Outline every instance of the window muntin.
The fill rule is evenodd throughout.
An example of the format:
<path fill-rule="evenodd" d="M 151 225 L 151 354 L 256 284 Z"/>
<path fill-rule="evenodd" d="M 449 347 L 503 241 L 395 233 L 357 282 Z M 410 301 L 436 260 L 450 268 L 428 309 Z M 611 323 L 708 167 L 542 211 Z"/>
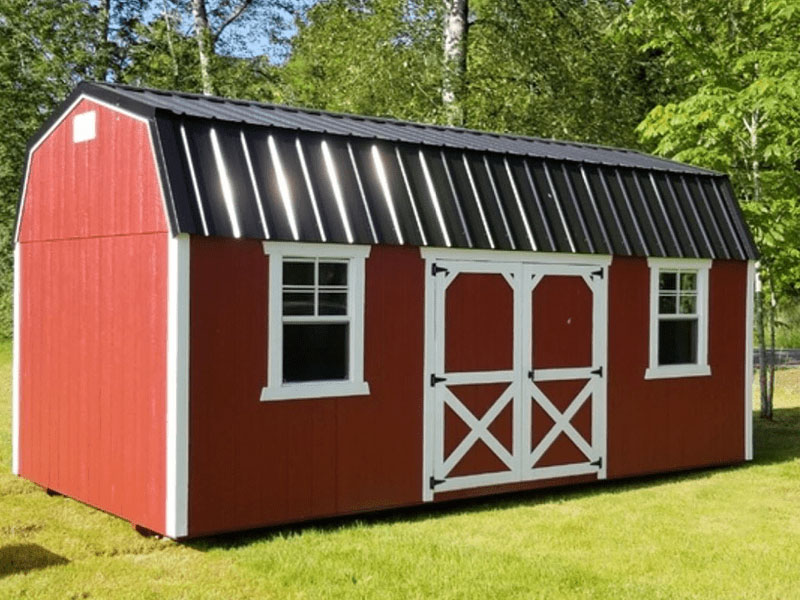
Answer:
<path fill-rule="evenodd" d="M 350 318 L 348 311 L 348 260 L 288 257 L 283 260 L 282 311 L 283 346 L 282 382 L 287 383 L 317 381 L 349 380 L 349 340 Z"/>
<path fill-rule="evenodd" d="M 365 263 L 370 251 L 369 246 L 280 242 L 263 242 L 264 252 L 268 256 L 269 272 L 267 385 L 262 389 L 261 400 L 265 401 L 348 396 L 369 394 L 369 387 L 364 378 L 364 287 Z"/>
<path fill-rule="evenodd" d="M 644 378 L 697 376 L 710 374 L 707 357 L 708 351 L 708 275 L 712 261 L 703 259 L 660 259 L 650 258 L 648 262 L 651 272 L 650 343 L 650 354 L 649 365 Z"/>

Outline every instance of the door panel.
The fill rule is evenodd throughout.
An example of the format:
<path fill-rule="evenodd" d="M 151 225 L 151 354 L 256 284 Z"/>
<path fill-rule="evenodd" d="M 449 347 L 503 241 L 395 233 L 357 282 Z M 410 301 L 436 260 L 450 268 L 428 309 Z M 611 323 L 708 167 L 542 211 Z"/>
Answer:
<path fill-rule="evenodd" d="M 532 420 L 525 426 L 533 435 L 522 477 L 536 479 L 596 472 L 600 478 L 604 475 L 605 434 L 598 429 L 605 424 L 605 382 L 603 378 L 605 366 L 605 317 L 601 309 L 604 299 L 605 284 L 604 273 L 590 267 L 529 265 L 525 267 L 523 279 L 527 287 L 523 296 L 524 314 L 531 317 L 522 325 L 530 343 L 524 345 L 524 363 L 530 367 L 525 384 L 526 400 L 523 404 L 523 418 Z"/>
<path fill-rule="evenodd" d="M 434 337 L 437 383 L 433 379 L 436 417 L 434 439 L 433 478 L 437 483 L 437 492 L 515 480 L 519 471 L 521 452 L 516 425 L 519 421 L 521 384 L 518 371 L 520 328 L 516 308 L 519 302 L 519 266 L 488 263 L 464 263 L 449 262 L 441 264 L 435 283 L 435 313 L 436 333 Z"/>
<path fill-rule="evenodd" d="M 533 346 L 531 367 L 535 369 L 592 366 L 592 314 L 593 293 L 581 276 L 543 276 L 534 288 L 532 302 Z"/>
<path fill-rule="evenodd" d="M 455 275 L 447 287 L 445 301 L 445 371 L 452 372 L 510 370 L 514 368 L 514 290 L 501 274 L 483 273 L 462 273 Z"/>

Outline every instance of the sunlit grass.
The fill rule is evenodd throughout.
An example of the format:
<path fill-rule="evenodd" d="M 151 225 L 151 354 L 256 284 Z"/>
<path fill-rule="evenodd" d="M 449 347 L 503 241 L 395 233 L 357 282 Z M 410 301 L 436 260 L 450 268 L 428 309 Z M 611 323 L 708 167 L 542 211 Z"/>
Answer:
<path fill-rule="evenodd" d="M 10 475 L 10 351 L 2 345 L 0 357 L 0 598 L 601 598 L 800 598 L 800 369 L 779 371 L 775 423 L 755 422 L 757 461 L 745 466 L 554 491 L 530 493 L 428 510 L 399 511 L 388 515 L 220 537 L 183 544 L 141 537 L 125 522 L 63 497 L 49 497 L 35 486 Z"/>

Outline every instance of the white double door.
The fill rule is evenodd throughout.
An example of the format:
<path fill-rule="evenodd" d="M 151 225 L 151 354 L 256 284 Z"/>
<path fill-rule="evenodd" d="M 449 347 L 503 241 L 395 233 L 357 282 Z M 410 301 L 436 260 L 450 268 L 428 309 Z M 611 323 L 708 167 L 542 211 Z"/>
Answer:
<path fill-rule="evenodd" d="M 556 264 L 444 260 L 429 260 L 425 422 L 425 466 L 424 497 L 431 499 L 435 493 L 474 487 L 593 474 L 605 479 L 606 461 L 606 371 L 607 267 L 603 264 Z"/>

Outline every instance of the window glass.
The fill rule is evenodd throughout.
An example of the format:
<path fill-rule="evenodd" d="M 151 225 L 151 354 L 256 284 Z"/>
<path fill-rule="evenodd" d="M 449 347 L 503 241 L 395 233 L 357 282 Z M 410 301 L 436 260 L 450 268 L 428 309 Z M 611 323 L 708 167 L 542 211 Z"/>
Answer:
<path fill-rule="evenodd" d="M 347 279 L 347 263 L 341 262 L 319 262 L 319 284 L 322 286 L 346 286 L 348 282 Z"/>
<path fill-rule="evenodd" d="M 349 342 L 349 323 L 285 323 L 283 327 L 283 381 L 287 383 L 296 382 L 346 380 L 349 376 L 348 354 Z"/>
<path fill-rule="evenodd" d="M 319 295 L 319 315 L 347 315 L 347 293 L 334 292 L 336 293 L 321 292 Z"/>
<path fill-rule="evenodd" d="M 676 273 L 667 271 L 661 271 L 659 277 L 659 290 L 677 290 L 677 280 Z"/>
<path fill-rule="evenodd" d="M 658 360 L 660 365 L 691 364 L 697 362 L 697 344 L 698 324 L 697 319 L 671 319 L 659 321 L 659 333 Z"/>
<path fill-rule="evenodd" d="M 314 285 L 315 269 L 315 261 L 308 261 L 288 260 L 283 263 L 283 282 L 284 286 L 291 285 L 297 285 L 310 286 Z"/>
<path fill-rule="evenodd" d="M 313 315 L 315 311 L 315 300 L 313 292 L 299 292 L 285 291 L 283 294 L 283 315 Z"/>

